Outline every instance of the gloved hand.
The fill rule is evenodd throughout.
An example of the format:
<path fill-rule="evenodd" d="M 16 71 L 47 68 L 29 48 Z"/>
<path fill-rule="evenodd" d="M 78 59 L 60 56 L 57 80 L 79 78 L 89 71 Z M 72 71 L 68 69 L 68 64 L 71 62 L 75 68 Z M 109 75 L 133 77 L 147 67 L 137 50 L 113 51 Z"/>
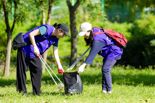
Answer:
<path fill-rule="evenodd" d="M 64 72 L 65 71 L 61 68 L 58 68 L 58 72 L 59 74 L 63 74 Z"/>
<path fill-rule="evenodd" d="M 78 69 L 78 73 L 83 72 L 85 68 L 86 64 L 87 63 L 83 63 Z"/>
<path fill-rule="evenodd" d="M 40 55 L 40 52 L 37 46 L 34 46 L 34 52 L 37 57 L 41 56 Z"/>

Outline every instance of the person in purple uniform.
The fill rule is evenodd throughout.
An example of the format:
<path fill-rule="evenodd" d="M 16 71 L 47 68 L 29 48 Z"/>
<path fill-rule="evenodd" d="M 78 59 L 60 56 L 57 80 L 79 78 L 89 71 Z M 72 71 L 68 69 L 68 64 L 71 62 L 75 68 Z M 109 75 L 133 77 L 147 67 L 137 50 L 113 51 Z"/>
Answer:
<path fill-rule="evenodd" d="M 111 70 L 114 65 L 116 62 L 116 61 L 120 59 L 123 52 L 123 51 L 122 47 L 117 46 L 115 42 L 115 41 L 110 38 L 103 32 L 103 34 L 101 34 L 95 35 L 95 32 L 102 32 L 102 30 L 101 28 L 93 27 L 92 26 L 89 22 L 85 22 L 80 25 L 81 32 L 79 34 L 79 36 L 84 36 L 84 38 L 86 42 L 86 44 L 91 46 L 91 49 L 89 54 L 85 61 L 78 69 L 78 71 L 79 73 L 84 71 L 85 66 L 88 64 L 92 64 L 92 63 L 94 59 L 97 54 L 101 55 L 104 59 L 103 58 L 102 75 L 102 92 L 105 93 L 112 93 L 112 83 Z"/>
<path fill-rule="evenodd" d="M 62 74 L 64 71 L 59 58 L 58 51 L 58 44 L 59 38 L 61 38 L 65 36 L 63 35 L 68 35 L 68 27 L 64 24 L 55 24 L 52 26 L 46 24 L 34 28 L 23 35 L 22 34 L 22 38 L 26 45 L 19 48 L 18 47 L 17 56 L 17 69 L 16 80 L 17 82 L 16 87 L 18 92 L 21 92 L 25 94 L 27 93 L 26 84 L 26 71 L 27 67 L 29 67 L 31 79 L 33 91 L 34 96 L 35 95 L 40 95 L 41 91 L 40 89 L 41 87 L 41 83 L 42 69 L 41 62 L 39 58 L 46 50 L 50 48 L 51 45 L 53 45 L 54 50 L 54 54 L 58 68 L 58 73 Z"/>

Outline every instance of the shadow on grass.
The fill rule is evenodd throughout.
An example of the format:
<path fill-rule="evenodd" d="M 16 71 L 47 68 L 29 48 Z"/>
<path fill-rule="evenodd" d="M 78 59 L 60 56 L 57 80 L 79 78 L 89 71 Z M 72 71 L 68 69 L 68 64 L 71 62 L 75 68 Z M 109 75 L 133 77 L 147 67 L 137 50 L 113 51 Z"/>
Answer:
<path fill-rule="evenodd" d="M 135 86 L 138 85 L 151 86 L 155 85 L 155 79 L 154 81 L 155 75 L 141 74 L 133 74 L 135 75 L 129 74 L 112 74 L 113 82 L 114 83 L 120 85 L 131 85 Z M 99 74 L 92 74 L 94 75 L 90 74 L 91 75 L 85 74 L 81 74 L 81 77 L 83 84 L 89 85 L 94 84 L 101 84 L 102 82 L 102 78 L 101 73 Z M 7 79 L 7 80 L 3 78 L 0 78 L 0 87 L 11 86 L 9 85 L 14 85 L 16 84 L 16 80 L 12 79 Z M 54 85 L 54 83 L 51 78 L 50 76 L 43 76 L 42 79 L 43 84 L 41 85 L 48 84 Z M 59 75 L 58 76 L 63 82 L 63 77 Z M 27 80 L 27 84 L 31 83 L 30 80 Z"/>
<path fill-rule="evenodd" d="M 129 74 L 125 75 L 121 74 L 122 75 L 114 74 L 113 75 L 113 83 L 121 85 L 131 85 L 135 86 L 139 85 L 150 86 L 154 86 L 155 84 L 155 80 L 154 82 L 155 75 L 140 74 L 134 74 L 136 75 Z"/>
<path fill-rule="evenodd" d="M 14 79 L 10 79 L 0 78 L 0 87 L 11 86 L 11 85 L 15 86 L 16 84 L 16 80 Z M 31 81 L 29 80 L 27 80 L 26 83 L 27 84 L 31 83 Z"/>
<path fill-rule="evenodd" d="M 17 80 L 11 79 L 6 79 L 8 80 L 4 79 L 1 79 L 0 77 L 0 87 L 10 86 L 11 85 L 15 85 L 16 81 Z"/>
<path fill-rule="evenodd" d="M 65 95 L 65 93 L 61 92 L 52 92 L 48 91 L 50 92 L 42 92 L 41 95 L 49 95 L 54 96 L 61 95 Z"/>
<path fill-rule="evenodd" d="M 114 83 L 120 85 L 131 85 L 136 86 L 138 85 L 151 86 L 155 85 L 155 80 L 154 82 L 155 75 L 139 74 L 134 75 L 130 74 L 129 76 L 129 74 L 125 75 L 121 74 L 112 74 L 113 82 Z M 83 75 L 81 76 L 83 83 L 85 83 L 89 85 L 90 84 L 95 84 L 93 83 L 97 84 L 101 84 L 102 82 L 102 78 L 101 74 L 97 75 Z"/>
<path fill-rule="evenodd" d="M 155 85 L 155 80 L 154 82 L 155 75 L 141 74 L 133 74 L 135 75 L 129 74 L 112 74 L 113 82 L 114 83 L 120 85 L 131 85 L 136 86 L 138 85 L 151 86 Z M 102 78 L 101 74 L 93 74 L 95 75 L 89 74 L 91 75 L 86 74 L 82 74 L 81 77 L 83 84 L 89 85 L 94 84 L 101 84 L 102 82 Z M 44 81 L 46 83 L 54 84 L 54 83 L 50 77 L 48 76 L 44 76 L 46 77 L 43 77 L 42 81 Z M 62 76 L 59 76 L 59 77 L 63 82 L 62 77 Z"/>

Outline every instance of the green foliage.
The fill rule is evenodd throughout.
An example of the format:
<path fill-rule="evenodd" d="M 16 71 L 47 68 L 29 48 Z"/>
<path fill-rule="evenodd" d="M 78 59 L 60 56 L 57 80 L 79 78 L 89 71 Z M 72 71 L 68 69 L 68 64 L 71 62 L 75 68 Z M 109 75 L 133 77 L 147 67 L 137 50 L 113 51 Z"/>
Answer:
<path fill-rule="evenodd" d="M 6 40 L 7 36 L 6 38 L 7 35 L 5 33 L 5 29 L 3 25 L 4 25 L 4 22 L 0 21 L 0 25 L 1 23 L 0 28 L 1 32 L 0 33 L 0 39 L 1 37 L 0 44 L 0 64 L 4 62 L 5 56 L 5 54 L 6 50 L 5 52 L 6 44 Z"/>
<path fill-rule="evenodd" d="M 55 22 L 59 23 L 63 23 L 68 24 L 69 27 L 69 15 L 67 5 L 65 0 L 64 1 L 60 0 L 57 1 L 55 1 L 53 6 L 52 9 L 52 15 L 51 20 L 52 18 L 51 23 L 52 24 L 56 23 Z"/>
<path fill-rule="evenodd" d="M 82 1 L 79 7 L 79 9 L 77 15 L 77 20 L 79 23 L 87 21 L 92 22 L 100 22 L 104 20 L 104 18 L 102 14 L 101 6 L 100 2 L 95 2 L 91 1 L 90 3 L 90 0 L 85 0 L 83 1 Z"/>
<path fill-rule="evenodd" d="M 155 46 L 155 39 L 154 39 L 150 41 L 151 46 Z"/>
<path fill-rule="evenodd" d="M 155 62 L 155 47 L 150 45 L 150 41 L 154 38 L 155 38 L 155 35 L 146 35 L 145 37 L 143 36 L 138 36 L 140 37 L 137 36 L 131 39 L 130 40 L 127 45 L 128 46 L 124 49 L 124 53 L 122 58 L 121 61 L 122 64 L 131 65 L 137 67 L 154 66 Z"/>
<path fill-rule="evenodd" d="M 122 64 L 131 65 L 138 67 L 140 66 L 144 67 L 145 66 L 154 66 L 155 62 L 154 57 L 155 59 L 155 47 L 153 45 L 154 42 L 153 41 L 155 38 L 155 34 L 154 30 L 155 26 L 155 20 L 154 22 L 155 16 L 153 15 L 143 15 L 141 19 L 140 20 L 136 20 L 133 24 L 132 28 L 131 29 L 132 37 L 129 41 L 127 47 L 125 49 L 124 54 L 122 60 L 121 59 Z"/>
<path fill-rule="evenodd" d="M 131 23 L 119 23 L 115 22 L 113 23 L 109 21 L 103 21 L 105 22 L 100 22 L 98 23 L 94 22 L 95 24 L 93 25 L 97 26 L 107 29 L 111 29 L 121 33 L 125 35 L 125 38 L 126 36 L 129 40 L 131 37 L 131 33 L 128 31 L 131 29 L 132 25 Z"/>
<path fill-rule="evenodd" d="M 153 0 L 142 0 L 144 1 L 138 0 L 124 0 L 126 1 L 122 0 L 105 0 L 105 10 L 108 16 L 108 19 L 112 21 L 123 22 L 132 22 L 136 19 L 139 19 L 140 15 L 144 12 L 144 8 L 154 8 L 155 6 L 155 1 Z"/>
<path fill-rule="evenodd" d="M 142 15 L 141 19 L 135 21 L 133 25 L 132 31 L 133 35 L 139 36 L 142 35 L 140 36 L 145 35 L 155 34 L 154 27 L 155 29 L 155 15 L 150 14 L 148 15 Z"/>

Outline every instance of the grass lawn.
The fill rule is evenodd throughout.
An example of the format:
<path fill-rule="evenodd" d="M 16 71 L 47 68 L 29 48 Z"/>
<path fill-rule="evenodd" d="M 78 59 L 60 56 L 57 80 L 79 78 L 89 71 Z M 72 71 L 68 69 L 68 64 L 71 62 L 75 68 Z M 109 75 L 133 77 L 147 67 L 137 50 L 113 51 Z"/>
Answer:
<path fill-rule="evenodd" d="M 113 93 L 109 95 L 110 94 L 103 94 L 101 91 L 101 70 L 97 68 L 91 67 L 87 67 L 87 68 L 84 73 L 81 74 L 82 82 L 83 80 L 83 85 L 84 89 L 82 94 L 78 95 L 65 95 L 63 91 L 58 91 L 57 87 L 56 87 L 47 73 L 48 72 L 43 72 L 42 83 L 42 94 L 39 96 L 33 96 L 31 92 L 32 92 L 31 84 L 30 80 L 29 71 L 27 73 L 27 86 L 28 92 L 27 96 L 23 96 L 22 94 L 16 92 L 15 82 L 15 69 L 12 69 L 11 75 L 7 78 L 1 77 L 0 75 L 0 103 L 155 103 L 155 74 L 154 70 L 150 69 L 141 70 L 131 69 L 130 67 L 126 68 L 122 67 L 114 67 L 112 71 L 113 83 Z M 0 71 L 1 75 L 3 71 Z M 61 75 L 60 78 L 62 78 Z"/>

